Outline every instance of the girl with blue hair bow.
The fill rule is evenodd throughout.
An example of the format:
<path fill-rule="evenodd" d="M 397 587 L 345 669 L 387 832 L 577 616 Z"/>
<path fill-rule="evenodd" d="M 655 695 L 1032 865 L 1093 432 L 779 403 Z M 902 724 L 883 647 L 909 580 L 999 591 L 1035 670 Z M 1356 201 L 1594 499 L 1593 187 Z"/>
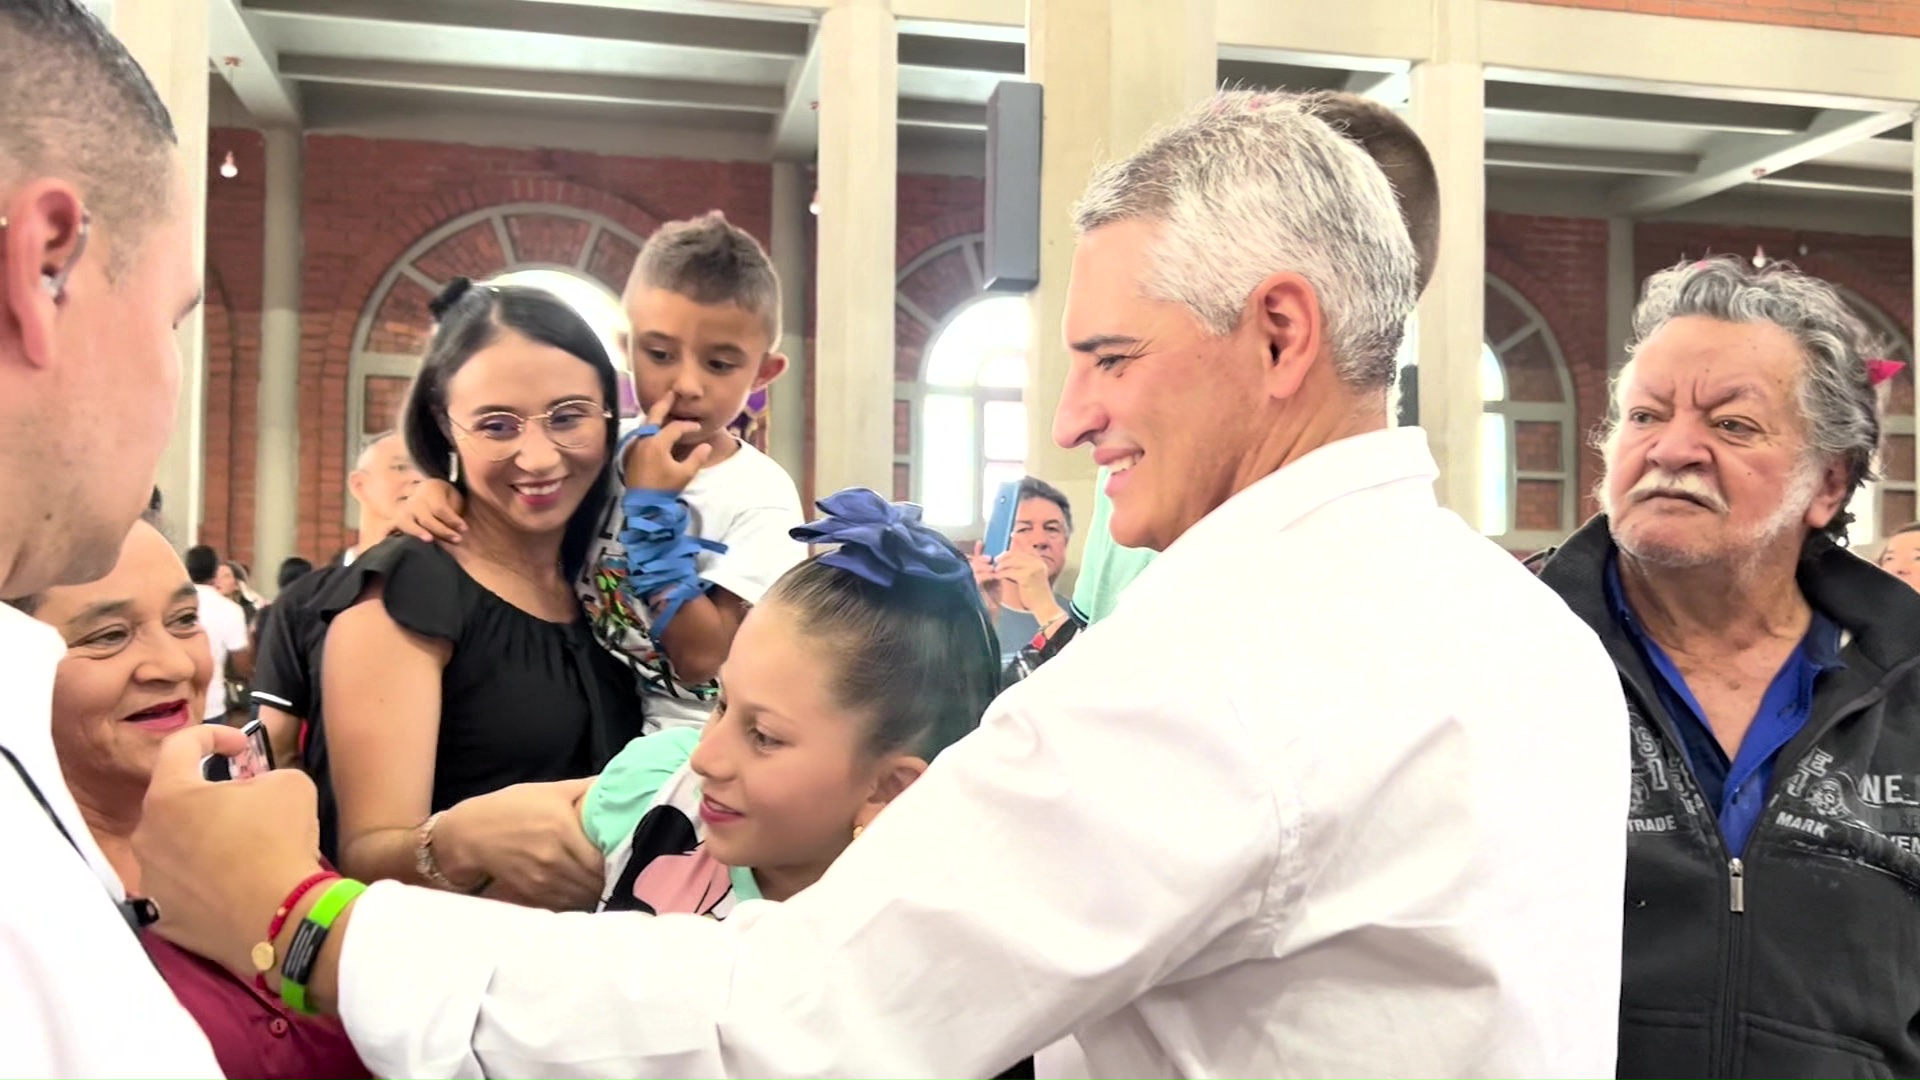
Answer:
<path fill-rule="evenodd" d="M 582 800 L 582 825 L 607 859 L 602 909 L 725 916 L 740 899 L 784 900 L 812 884 L 880 811 L 918 778 L 938 753 L 974 729 L 999 687 L 999 653 L 965 558 L 941 535 L 920 523 L 918 506 L 889 503 L 870 490 L 851 488 L 820 502 L 825 518 L 792 531 L 799 541 L 837 546 L 786 573 L 745 618 L 721 673 L 721 697 L 704 729 L 672 729 L 634 740 L 612 761 Z"/>

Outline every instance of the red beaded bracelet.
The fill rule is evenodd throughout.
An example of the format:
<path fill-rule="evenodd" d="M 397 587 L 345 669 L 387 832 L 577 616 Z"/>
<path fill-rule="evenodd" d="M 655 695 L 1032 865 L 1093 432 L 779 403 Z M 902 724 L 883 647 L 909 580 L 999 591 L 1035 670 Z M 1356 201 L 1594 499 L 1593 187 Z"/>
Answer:
<path fill-rule="evenodd" d="M 273 996 L 266 983 L 266 976 L 279 963 L 274 944 L 291 912 L 304 895 L 320 884 L 342 877 L 337 872 L 322 870 L 313 874 L 294 887 L 279 907 L 270 923 L 265 940 L 255 945 L 252 951 L 252 960 L 256 970 L 255 986 L 261 994 L 269 997 Z"/>

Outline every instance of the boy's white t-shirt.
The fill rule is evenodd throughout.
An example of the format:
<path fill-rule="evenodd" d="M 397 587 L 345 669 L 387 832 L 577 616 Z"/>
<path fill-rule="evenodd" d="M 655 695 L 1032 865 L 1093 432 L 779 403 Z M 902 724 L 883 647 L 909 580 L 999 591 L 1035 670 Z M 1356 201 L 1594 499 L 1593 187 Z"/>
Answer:
<path fill-rule="evenodd" d="M 806 546 L 790 537 L 790 530 L 804 523 L 797 487 L 781 466 L 752 446 L 737 440 L 736 451 L 723 462 L 700 470 L 681 496 L 689 511 L 689 534 L 727 545 L 725 554 L 702 552 L 696 564 L 702 579 L 754 605 L 780 576 L 806 557 Z M 617 500 L 608 513 L 576 588 L 599 641 L 636 671 L 647 712 L 645 723 L 647 731 L 704 724 L 719 690 L 716 682 L 689 687 L 676 678 L 665 655 L 654 647 L 649 635 L 651 612 L 621 593 L 625 550 L 616 537 L 624 527 L 624 511 Z"/>

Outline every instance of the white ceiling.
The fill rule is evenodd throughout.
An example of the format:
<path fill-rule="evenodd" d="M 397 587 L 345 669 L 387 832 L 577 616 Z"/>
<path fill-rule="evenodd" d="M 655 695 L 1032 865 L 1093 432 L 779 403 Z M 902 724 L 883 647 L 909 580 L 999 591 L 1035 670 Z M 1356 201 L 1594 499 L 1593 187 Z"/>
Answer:
<path fill-rule="evenodd" d="M 608 152 L 756 158 L 810 158 L 819 63 L 808 63 L 815 18 L 808 10 L 706 0 L 214 0 L 251 39 L 249 54 L 276 71 L 227 71 L 242 103 L 265 119 L 284 101 L 296 104 L 307 127 L 478 141 L 555 140 Z M 1912 136 L 1905 119 L 1802 102 L 1731 101 L 1603 88 L 1569 77 L 1495 71 L 1488 82 L 1486 128 L 1490 177 L 1575 185 L 1600 212 L 1651 215 L 1749 198 L 1758 190 L 1832 211 L 1844 207 L 1901 232 L 1910 227 Z M 999 80 L 1022 77 L 1023 45 L 1003 27 L 907 24 L 899 37 L 902 165 L 929 156 L 976 172 L 984 143 L 984 101 Z M 1382 77 L 1351 71 L 1336 61 L 1289 55 L 1284 63 L 1236 49 L 1219 69 L 1223 83 L 1305 89 L 1373 86 Z M 1403 77 L 1373 90 L 1387 101 L 1405 93 Z"/>

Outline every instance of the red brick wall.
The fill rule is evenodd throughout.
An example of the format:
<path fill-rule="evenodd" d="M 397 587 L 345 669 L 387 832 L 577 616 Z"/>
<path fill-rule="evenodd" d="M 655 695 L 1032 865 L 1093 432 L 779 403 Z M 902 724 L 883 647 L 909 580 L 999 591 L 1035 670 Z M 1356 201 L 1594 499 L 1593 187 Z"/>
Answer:
<path fill-rule="evenodd" d="M 1560 6 L 1770 24 L 1784 26 L 1920 36 L 1920 5 L 1911 0 L 1525 0 L 1529 2 Z"/>
<path fill-rule="evenodd" d="M 556 203 L 599 212 L 644 236 L 657 222 L 716 208 L 763 239 L 770 231 L 770 175 L 766 166 L 601 157 L 579 154 L 313 136 L 307 144 L 301 393 L 301 485 L 298 551 L 324 559 L 344 543 L 344 472 L 349 447 L 347 385 L 353 334 L 381 276 L 421 236 L 470 211 L 511 202 Z M 242 174 L 209 180 L 207 491 L 202 536 L 243 560 L 251 558 L 263 195 L 260 139 L 252 133 L 215 131 L 210 148 L 210 168 L 231 148 Z M 1490 213 L 1487 219 L 1487 268 L 1540 312 L 1568 364 L 1576 403 L 1580 516 L 1589 514 L 1600 461 L 1585 445 L 1606 412 L 1606 225 L 1603 221 Z M 1636 229 L 1635 262 L 1640 276 L 1684 258 L 1721 250 L 1751 255 L 1756 245 L 1852 289 L 1912 332 L 1911 259 L 1904 239 L 1651 222 Z M 908 175 L 899 182 L 897 265 L 903 267 L 943 241 L 983 230 L 983 182 L 972 178 Z M 971 296 L 971 284 L 939 259 L 902 282 L 902 290 L 938 321 Z M 515 245 L 544 250 L 577 243 L 562 220 L 515 220 Z M 424 317 L 401 297 L 379 315 L 390 345 L 411 348 Z M 912 377 L 928 334 L 915 320 L 897 320 L 896 371 Z M 488 273 L 489 239 L 447 245 L 445 272 Z M 597 259 L 594 271 L 617 282 L 626 264 Z M 805 332 L 811 348 L 814 315 L 809 301 Z M 806 395 L 811 416 L 811 383 L 790 388 Z M 369 416 L 373 428 L 386 426 L 387 417 Z"/>
<path fill-rule="evenodd" d="M 770 230 L 770 169 L 765 165 L 610 157 L 579 153 L 316 136 L 306 141 L 302 314 L 300 553 L 324 558 L 347 542 L 343 514 L 347 455 L 356 441 L 348 426 L 348 381 L 354 332 L 380 278 L 414 243 L 436 228 L 470 212 L 508 203 L 559 204 L 602 214 L 644 237 L 659 223 L 716 209 L 765 242 Z M 501 270 L 476 243 L 451 247 L 438 271 L 483 275 Z M 517 240 L 551 248 L 568 226 L 552 218 L 529 223 Z M 593 268 L 617 284 L 625 269 L 599 260 Z"/>
<path fill-rule="evenodd" d="M 770 171 L 762 165 L 618 158 L 582 154 L 314 136 L 305 147 L 301 371 L 301 481 L 297 551 L 323 559 L 345 544 L 345 461 L 358 436 L 348 430 L 348 382 L 354 333 L 383 273 L 421 237 L 465 213 L 507 203 L 559 204 L 604 214 L 644 237 L 658 222 L 717 209 L 764 241 L 771 230 Z M 208 231 L 208 388 L 203 539 L 242 560 L 252 559 L 264 184 L 263 144 L 257 132 L 216 130 L 211 138 Z M 902 266 L 933 244 L 983 229 L 983 183 L 970 177 L 902 176 L 899 187 L 899 258 Z M 387 348 L 416 348 L 425 318 L 423 307 L 401 287 L 375 318 L 374 333 Z M 582 240 L 563 220 L 526 218 L 508 223 L 516 248 L 537 258 Z M 433 253 L 434 272 L 484 274 L 501 268 L 487 263 L 494 248 L 486 237 L 464 237 Z M 633 254 L 602 249 L 589 271 L 618 285 Z M 390 413 L 395 395 L 385 386 L 374 388 L 373 413 Z M 217 166 L 230 148 L 241 171 L 233 181 L 217 176 Z M 366 424 L 384 428 L 391 418 L 369 414 Z M 935 316 L 967 298 L 955 293 Z M 792 387 L 810 398 L 812 385 Z"/>
<path fill-rule="evenodd" d="M 257 131 L 217 128 L 209 133 L 205 270 L 205 352 L 207 368 L 204 438 L 203 510 L 199 538 L 228 557 L 250 564 L 253 556 L 256 412 L 260 346 L 264 209 L 264 141 Z M 220 176 L 218 167 L 230 151 L 240 172 L 232 179 Z M 253 568 L 270 576 L 274 568 Z"/>
<path fill-rule="evenodd" d="M 1762 249 L 1769 258 L 1791 261 L 1806 271 L 1848 288 L 1884 312 L 1911 336 L 1913 321 L 1913 284 L 1911 242 L 1908 238 L 1801 232 L 1793 230 L 1666 223 L 1643 223 L 1635 229 L 1635 269 L 1641 280 L 1656 271 L 1681 261 L 1710 254 L 1736 254 L 1749 258 Z"/>

